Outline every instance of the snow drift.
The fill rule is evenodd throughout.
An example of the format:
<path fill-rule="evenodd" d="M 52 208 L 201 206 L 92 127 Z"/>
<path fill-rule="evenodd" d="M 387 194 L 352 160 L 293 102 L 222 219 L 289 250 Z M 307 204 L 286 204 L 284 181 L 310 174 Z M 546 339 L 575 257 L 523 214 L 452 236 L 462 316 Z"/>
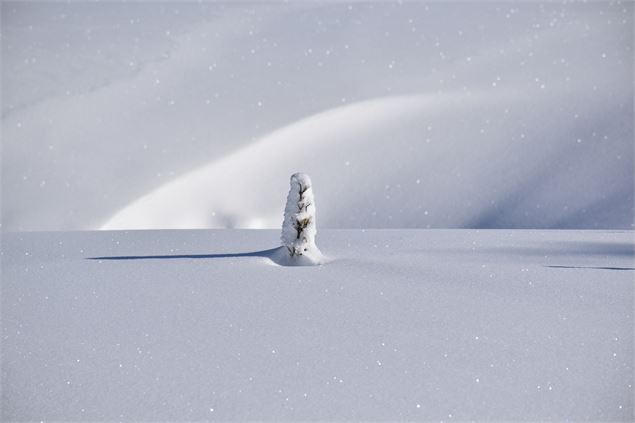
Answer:
<path fill-rule="evenodd" d="M 631 228 L 633 223 L 633 3 L 627 2 L 484 4 L 403 3 L 301 4 L 137 3 L 64 3 L 2 2 L 2 137 L 3 228 L 13 230 L 115 228 L 278 227 L 278 208 L 285 194 L 278 181 L 301 167 L 320 185 L 321 224 L 327 227 L 473 227 Z M 238 193 L 255 192 L 248 200 Z"/>

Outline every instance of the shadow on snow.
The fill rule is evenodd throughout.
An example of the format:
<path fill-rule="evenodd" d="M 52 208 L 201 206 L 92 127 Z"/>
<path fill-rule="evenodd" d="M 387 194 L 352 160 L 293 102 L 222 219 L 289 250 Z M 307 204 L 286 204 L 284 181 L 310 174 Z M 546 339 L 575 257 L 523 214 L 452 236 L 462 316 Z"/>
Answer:
<path fill-rule="evenodd" d="M 254 257 L 265 258 L 276 265 L 286 267 L 311 266 L 324 264 L 332 260 L 321 255 L 319 251 L 317 255 L 310 256 L 306 254 L 301 256 L 290 257 L 285 247 L 278 247 L 272 249 L 241 253 L 198 254 L 155 255 L 132 255 L 88 257 L 85 260 L 108 261 L 152 260 L 198 259 L 212 259 L 235 258 Z"/>
<path fill-rule="evenodd" d="M 549 266 L 544 266 L 549 268 L 572 269 L 585 269 L 606 270 L 633 271 L 635 268 L 631 267 L 613 267 L 591 266 L 574 266 L 554 265 L 547 265 Z"/>
<path fill-rule="evenodd" d="M 182 259 L 212 259 L 229 258 L 254 257 L 271 258 L 278 248 L 274 248 L 272 249 L 259 251 L 240 253 L 199 254 L 190 254 L 168 255 L 138 255 L 116 256 L 88 257 L 85 259 L 90 260 L 159 260 Z"/>

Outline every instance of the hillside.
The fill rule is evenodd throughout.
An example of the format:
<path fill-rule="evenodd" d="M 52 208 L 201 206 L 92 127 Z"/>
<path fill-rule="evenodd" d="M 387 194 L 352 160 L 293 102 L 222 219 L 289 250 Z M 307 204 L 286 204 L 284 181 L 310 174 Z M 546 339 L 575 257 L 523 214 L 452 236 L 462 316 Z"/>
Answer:
<path fill-rule="evenodd" d="M 548 3 L 338 2 L 243 2 L 231 3 L 205 2 L 2 2 L 2 227 L 6 230 L 35 230 L 205 228 L 278 228 L 289 175 L 303 171 L 313 176 L 321 225 L 331 228 L 517 228 L 634 229 L 633 97 L 633 2 Z"/>

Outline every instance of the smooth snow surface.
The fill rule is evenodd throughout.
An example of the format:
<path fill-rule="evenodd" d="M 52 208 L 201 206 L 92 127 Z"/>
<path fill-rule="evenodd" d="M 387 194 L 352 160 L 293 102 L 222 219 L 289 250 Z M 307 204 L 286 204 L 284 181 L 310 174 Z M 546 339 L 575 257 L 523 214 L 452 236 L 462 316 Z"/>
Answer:
<path fill-rule="evenodd" d="M 334 228 L 633 228 L 633 74 L 633 2 L 326 2 L 1 2 L 2 119 L 2 227 L 6 230 L 37 230 L 163 228 L 279 228 L 288 175 L 298 170 L 308 172 L 319 189 L 320 226 Z"/>
<path fill-rule="evenodd" d="M 319 231 L 319 245 L 335 260 L 323 266 L 287 268 L 270 260 L 279 231 L 168 231 L 21 233 L 2 234 L 2 421 L 263 420 L 546 420 L 633 421 L 633 342 L 634 232 L 586 231 L 525 231 L 409 230 Z"/>

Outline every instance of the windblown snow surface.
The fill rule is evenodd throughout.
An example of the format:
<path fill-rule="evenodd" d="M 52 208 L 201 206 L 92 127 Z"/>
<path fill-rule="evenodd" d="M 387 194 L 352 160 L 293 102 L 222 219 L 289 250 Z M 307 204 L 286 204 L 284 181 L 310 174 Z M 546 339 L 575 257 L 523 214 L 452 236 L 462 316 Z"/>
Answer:
<path fill-rule="evenodd" d="M 322 227 L 336 228 L 633 228 L 633 1 L 584 3 L 530 2 L 353 2 L 239 3 L 197 2 L 2 2 L 2 183 L 3 187 L 2 224 L 8 230 L 183 228 L 278 228 L 289 175 L 299 171 L 312 175 Z"/>
<path fill-rule="evenodd" d="M 335 260 L 323 266 L 285 268 L 271 261 L 279 231 L 195 231 L 174 231 L 3 233 L 2 268 L 2 421 L 279 420 L 548 420 L 633 421 L 633 291 L 634 253 L 633 232 L 602 231 L 336 230 L 319 232 L 318 246 Z"/>

